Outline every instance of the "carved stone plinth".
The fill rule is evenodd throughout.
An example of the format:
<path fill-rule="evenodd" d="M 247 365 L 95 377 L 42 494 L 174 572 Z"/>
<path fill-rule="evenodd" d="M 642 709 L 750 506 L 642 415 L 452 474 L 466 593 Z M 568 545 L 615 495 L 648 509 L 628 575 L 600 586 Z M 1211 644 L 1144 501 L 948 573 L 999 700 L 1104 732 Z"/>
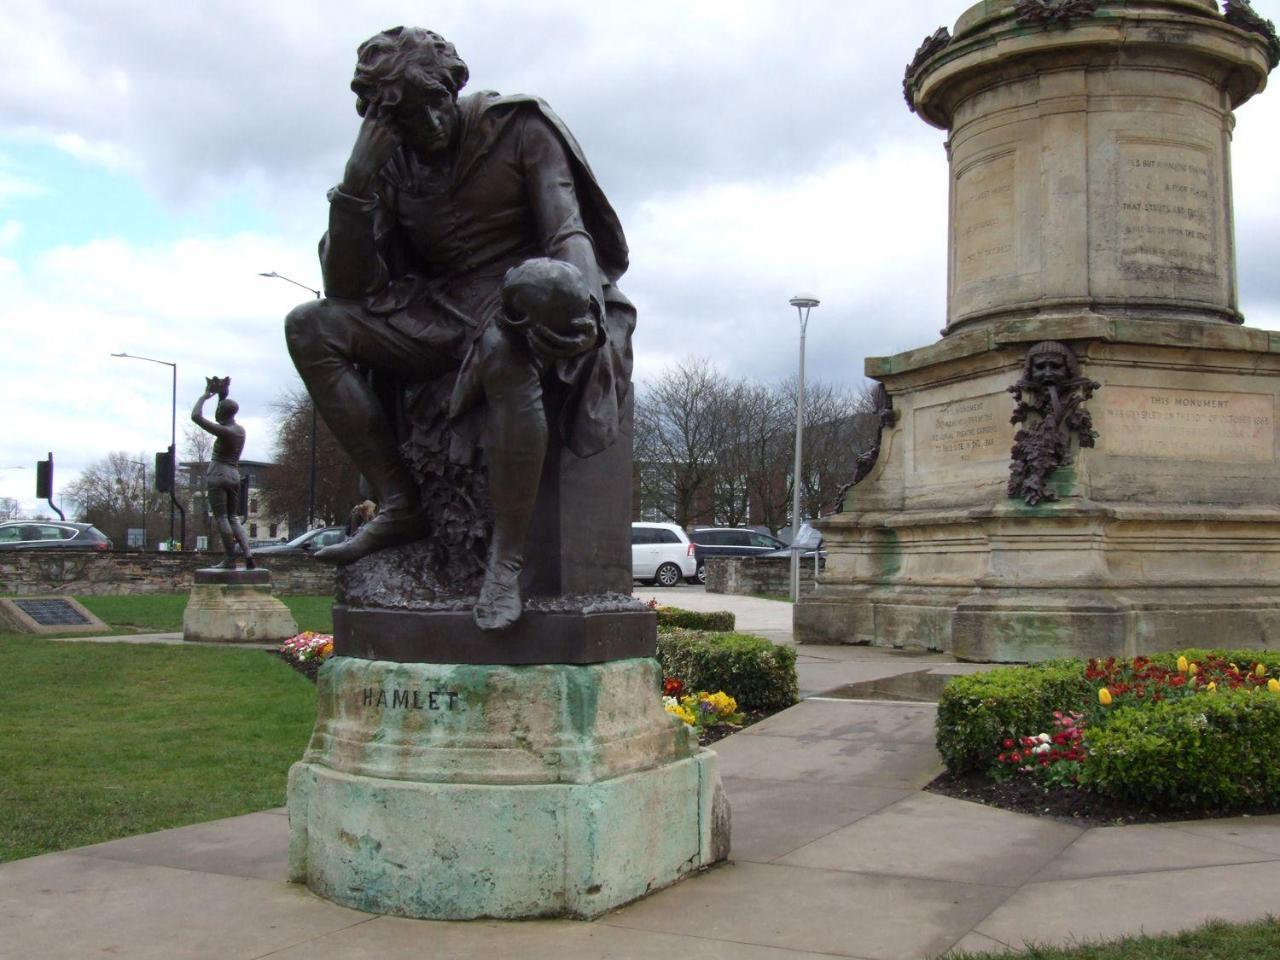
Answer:
<path fill-rule="evenodd" d="M 288 608 L 271 593 L 270 572 L 264 569 L 248 570 L 226 570 L 211 568 L 195 571 L 193 585 L 183 617 L 183 639 L 189 641 L 243 643 L 276 643 L 298 634 L 298 627 Z"/>
<path fill-rule="evenodd" d="M 661 709 L 658 663 L 646 657 L 594 665 L 491 666 L 379 662 L 336 656 L 320 672 L 317 725 L 308 749 L 289 777 L 290 877 L 335 902 L 370 912 L 431 919 L 594 917 L 727 857 L 730 815 L 712 752 L 699 749 L 690 729 Z"/>
<path fill-rule="evenodd" d="M 953 30 L 922 49 L 906 74 L 907 99 L 924 120 L 947 130 L 951 183 L 947 325 L 939 344 L 867 361 L 867 374 L 883 383 L 897 420 L 883 428 L 877 460 L 845 496 L 843 512 L 820 522 L 829 558 L 816 590 L 795 607 L 795 633 L 800 642 L 847 642 L 926 647 L 974 660 L 1018 661 L 1070 655 L 1125 655 L 1193 645 L 1280 645 L 1280 470 L 1276 423 L 1280 392 L 1280 337 L 1238 326 L 1229 149 L 1234 108 L 1262 89 L 1277 58 L 1274 31 L 1237 11 L 1224 17 L 1215 0 L 988 0 L 964 12 Z"/>

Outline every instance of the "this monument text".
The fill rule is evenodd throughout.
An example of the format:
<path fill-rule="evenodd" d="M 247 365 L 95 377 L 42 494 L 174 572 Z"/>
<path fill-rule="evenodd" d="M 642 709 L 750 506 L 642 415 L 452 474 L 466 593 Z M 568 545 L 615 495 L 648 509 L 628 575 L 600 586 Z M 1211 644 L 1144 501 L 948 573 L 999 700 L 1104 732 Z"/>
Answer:
<path fill-rule="evenodd" d="M 1267 463 L 1275 459 L 1275 400 L 1271 394 L 1231 393 L 1147 387 L 1109 385 L 1098 394 L 1103 413 L 1097 422 L 1099 452 L 1115 455 L 1214 462 Z"/>

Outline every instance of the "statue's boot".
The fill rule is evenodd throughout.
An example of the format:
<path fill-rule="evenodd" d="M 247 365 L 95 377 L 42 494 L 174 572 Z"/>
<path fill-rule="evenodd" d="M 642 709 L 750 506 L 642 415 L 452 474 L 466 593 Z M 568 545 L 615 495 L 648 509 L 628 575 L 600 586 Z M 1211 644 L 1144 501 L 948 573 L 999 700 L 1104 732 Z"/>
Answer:
<path fill-rule="evenodd" d="M 356 534 L 342 543 L 323 548 L 314 554 L 315 558 L 326 563 L 348 564 L 379 550 L 411 543 L 425 538 L 429 532 L 424 512 L 419 507 L 393 506 L 382 509 L 374 518 L 359 529 Z"/>
<path fill-rule="evenodd" d="M 474 610 L 474 621 L 482 631 L 495 631 L 504 629 L 515 623 L 521 617 L 522 605 L 518 582 L 522 566 L 521 558 L 514 556 L 499 558 L 496 550 L 487 566 L 484 580 Z"/>

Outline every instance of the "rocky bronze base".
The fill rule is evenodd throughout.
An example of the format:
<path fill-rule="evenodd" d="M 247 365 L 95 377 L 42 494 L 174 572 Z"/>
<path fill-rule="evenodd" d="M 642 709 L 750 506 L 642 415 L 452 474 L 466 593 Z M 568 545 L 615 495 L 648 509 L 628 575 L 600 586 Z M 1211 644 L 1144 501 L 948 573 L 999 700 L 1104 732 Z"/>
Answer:
<path fill-rule="evenodd" d="M 649 657 L 594 665 L 495 666 L 377 662 L 338 656 L 319 671 L 316 729 L 305 755 L 289 772 L 290 878 L 329 900 L 363 911 L 428 919 L 591 917 L 662 888 L 729 855 L 729 812 L 713 752 L 699 748 L 691 730 L 661 708 L 659 665 Z"/>
<path fill-rule="evenodd" d="M 196 570 L 193 585 L 183 619 L 183 639 L 188 641 L 238 643 L 276 643 L 297 635 L 298 627 L 288 608 L 271 594 L 270 572 L 262 569 L 248 570 L 227 570 L 219 568 Z"/>
<path fill-rule="evenodd" d="M 469 609 L 423 611 L 351 607 L 340 603 L 334 607 L 335 654 L 342 656 L 408 663 L 497 664 L 588 664 L 655 656 L 656 646 L 656 616 L 648 610 L 624 608 L 561 610 L 527 610 L 511 628 L 495 632 L 480 631 Z"/>

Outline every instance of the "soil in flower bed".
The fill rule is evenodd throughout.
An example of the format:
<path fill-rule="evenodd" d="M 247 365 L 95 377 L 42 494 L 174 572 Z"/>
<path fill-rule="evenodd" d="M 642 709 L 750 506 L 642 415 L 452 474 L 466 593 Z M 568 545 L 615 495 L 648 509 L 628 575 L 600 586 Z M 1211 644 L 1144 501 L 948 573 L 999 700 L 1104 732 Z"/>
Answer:
<path fill-rule="evenodd" d="M 994 780 L 979 773 L 956 775 L 944 773 L 924 788 L 930 792 L 1013 811 L 1061 820 L 1084 826 L 1101 826 L 1169 822 L 1192 819 L 1207 819 L 1280 813 L 1280 808 L 1270 807 L 1238 811 L 1154 811 L 1120 800 L 1102 796 L 1085 789 L 1067 789 L 1047 791 L 1031 780 L 1017 777 L 1001 781 Z"/>
<path fill-rule="evenodd" d="M 701 745 L 706 746 L 767 718 L 777 711 L 769 710 L 743 711 L 743 722 L 738 726 L 722 724 L 706 728 L 701 732 L 699 739 Z M 293 657 L 279 651 L 269 651 L 270 655 L 277 656 L 294 669 L 315 683 L 322 661 L 317 658 L 300 663 Z"/>

